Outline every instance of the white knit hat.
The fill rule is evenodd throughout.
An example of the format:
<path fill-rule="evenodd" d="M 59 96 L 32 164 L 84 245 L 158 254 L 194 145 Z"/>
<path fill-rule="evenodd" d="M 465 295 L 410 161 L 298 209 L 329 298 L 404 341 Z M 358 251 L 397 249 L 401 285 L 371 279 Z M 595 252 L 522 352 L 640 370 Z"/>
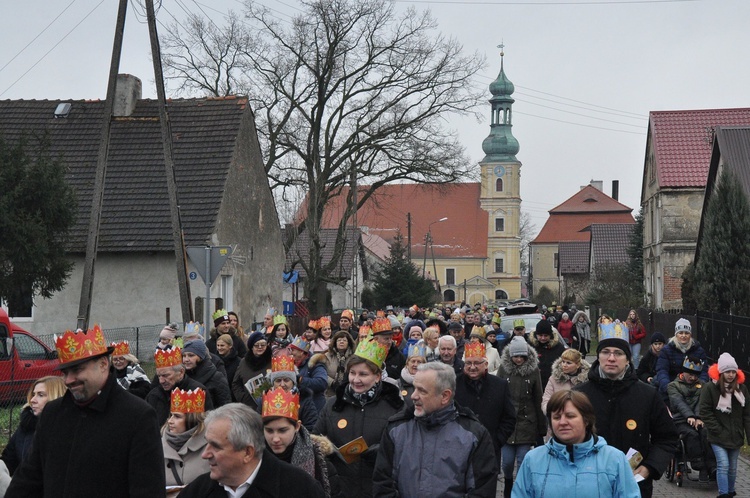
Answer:
<path fill-rule="evenodd" d="M 675 333 L 682 331 L 685 331 L 689 333 L 692 333 L 692 327 L 690 323 L 687 319 L 683 318 L 681 318 L 676 322 L 675 327 Z"/>
<path fill-rule="evenodd" d="M 718 360 L 718 369 L 720 374 L 732 370 L 738 370 L 738 366 L 734 358 L 730 354 L 725 352 L 721 354 Z"/>

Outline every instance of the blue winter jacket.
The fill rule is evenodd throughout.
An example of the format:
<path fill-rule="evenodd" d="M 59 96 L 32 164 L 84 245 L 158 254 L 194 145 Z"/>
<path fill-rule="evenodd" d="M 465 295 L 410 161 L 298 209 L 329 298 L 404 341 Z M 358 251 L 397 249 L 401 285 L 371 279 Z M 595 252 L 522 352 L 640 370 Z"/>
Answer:
<path fill-rule="evenodd" d="M 604 438 L 593 436 L 582 443 L 570 446 L 559 443 L 553 437 L 545 445 L 532 449 L 524 458 L 512 490 L 512 498 L 532 498 L 564 496 L 595 498 L 615 497 L 622 498 L 640 498 L 641 494 L 630 466 L 623 452 L 607 444 Z"/>
<path fill-rule="evenodd" d="M 325 363 L 321 362 L 319 357 L 313 360 L 308 357 L 299 369 L 298 384 L 300 390 L 308 389 L 313 393 L 312 400 L 319 413 L 326 404 L 325 392 L 328 386 L 328 373 Z"/>
<path fill-rule="evenodd" d="M 699 358 L 703 361 L 704 365 L 699 379 L 704 383 L 708 381 L 708 374 L 709 362 L 705 351 L 696 340 L 692 339 L 692 343 L 684 354 L 675 344 L 675 339 L 673 336 L 662 349 L 656 363 L 657 380 L 659 390 L 665 400 L 668 400 L 667 393 L 667 388 L 670 382 L 672 382 L 682 370 L 684 359 L 688 356 Z"/>

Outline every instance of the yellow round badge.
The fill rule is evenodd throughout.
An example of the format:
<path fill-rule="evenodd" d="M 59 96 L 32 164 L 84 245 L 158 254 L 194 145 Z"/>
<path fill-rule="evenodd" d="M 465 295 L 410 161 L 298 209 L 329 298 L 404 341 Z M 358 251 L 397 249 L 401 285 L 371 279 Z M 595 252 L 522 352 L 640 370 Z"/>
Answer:
<path fill-rule="evenodd" d="M 348 425 L 348 421 L 345 419 L 340 419 L 337 424 L 337 427 L 340 429 L 344 429 Z"/>
<path fill-rule="evenodd" d="M 637 427 L 637 423 L 635 420 L 631 419 L 628 419 L 626 423 L 626 427 L 631 431 L 636 429 Z"/>
<path fill-rule="evenodd" d="M 401 393 L 402 397 L 408 396 L 406 395 L 408 394 L 407 390 L 402 390 Z"/>

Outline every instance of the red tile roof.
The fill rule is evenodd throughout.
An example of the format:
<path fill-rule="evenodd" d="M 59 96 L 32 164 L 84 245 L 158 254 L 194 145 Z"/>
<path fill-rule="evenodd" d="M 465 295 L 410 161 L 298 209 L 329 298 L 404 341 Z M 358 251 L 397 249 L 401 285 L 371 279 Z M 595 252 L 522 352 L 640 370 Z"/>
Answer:
<path fill-rule="evenodd" d="M 563 241 L 590 241 L 590 233 L 580 231 L 594 223 L 636 223 L 631 213 L 632 209 L 620 203 L 591 185 L 587 185 L 566 201 L 549 211 L 550 216 L 542 229 L 532 243 L 555 243 Z"/>
<path fill-rule="evenodd" d="M 407 233 L 407 213 L 411 213 L 412 259 L 416 261 L 424 257 L 424 241 L 429 224 L 447 216 L 447 221 L 432 224 L 431 231 L 435 258 L 485 258 L 487 254 L 488 226 L 488 213 L 480 208 L 480 183 L 460 183 L 435 185 L 411 184 L 392 184 L 381 187 L 358 212 L 358 225 L 369 227 L 369 232 L 379 236 L 391 243 L 399 229 L 406 243 Z M 348 194 L 347 187 L 338 196 L 330 200 L 324 210 L 322 228 L 336 228 L 342 216 L 344 202 Z"/>
<path fill-rule="evenodd" d="M 712 147 L 711 140 L 713 130 L 717 125 L 728 126 L 750 125 L 750 108 L 736 108 L 732 109 L 716 109 L 669 111 L 654 111 L 650 112 L 649 136 L 654 148 L 657 179 L 660 187 L 704 187 L 706 184 Z"/>

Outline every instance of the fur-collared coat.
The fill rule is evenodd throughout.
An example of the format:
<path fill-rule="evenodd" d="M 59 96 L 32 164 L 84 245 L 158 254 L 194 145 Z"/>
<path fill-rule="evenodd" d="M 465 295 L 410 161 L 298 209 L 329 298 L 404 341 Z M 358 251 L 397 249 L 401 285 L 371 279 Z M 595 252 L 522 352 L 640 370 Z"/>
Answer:
<path fill-rule="evenodd" d="M 380 392 L 368 403 L 363 407 L 356 403 L 346 393 L 347 384 L 340 385 L 334 397 L 327 400 L 325 407 L 320 414 L 314 432 L 327 437 L 336 447 L 341 447 L 362 435 L 368 447 L 358 460 L 348 464 L 339 456 L 332 459 L 340 479 L 343 495 L 354 498 L 372 496 L 372 478 L 378 449 L 382 434 L 390 417 L 400 411 L 404 403 L 396 386 L 382 381 Z"/>
<path fill-rule="evenodd" d="M 565 374 L 562 370 L 561 361 L 560 357 L 552 364 L 552 371 L 549 379 L 546 385 L 542 399 L 542 410 L 545 414 L 547 405 L 552 395 L 558 391 L 572 389 L 574 386 L 587 381 L 590 364 L 585 360 L 581 359 L 581 364 L 577 372 L 572 375 Z"/>
<path fill-rule="evenodd" d="M 552 365 L 561 355 L 566 348 L 565 344 L 555 327 L 552 327 L 553 335 L 548 343 L 544 344 L 540 343 L 536 335 L 536 331 L 532 331 L 528 336 L 528 343 L 536 350 L 536 354 L 538 359 L 540 375 L 543 387 L 546 385 L 551 374 Z"/>
<path fill-rule="evenodd" d="M 510 348 L 504 347 L 497 376 L 508 381 L 510 394 L 516 413 L 516 422 L 514 430 L 507 440 L 507 444 L 536 444 L 539 438 L 546 435 L 547 427 L 545 417 L 541 409 L 541 405 L 543 389 L 539 369 L 539 362 L 534 349 L 531 345 L 527 345 L 529 355 L 527 360 L 522 365 L 516 365 L 512 360 L 510 354 Z"/>

